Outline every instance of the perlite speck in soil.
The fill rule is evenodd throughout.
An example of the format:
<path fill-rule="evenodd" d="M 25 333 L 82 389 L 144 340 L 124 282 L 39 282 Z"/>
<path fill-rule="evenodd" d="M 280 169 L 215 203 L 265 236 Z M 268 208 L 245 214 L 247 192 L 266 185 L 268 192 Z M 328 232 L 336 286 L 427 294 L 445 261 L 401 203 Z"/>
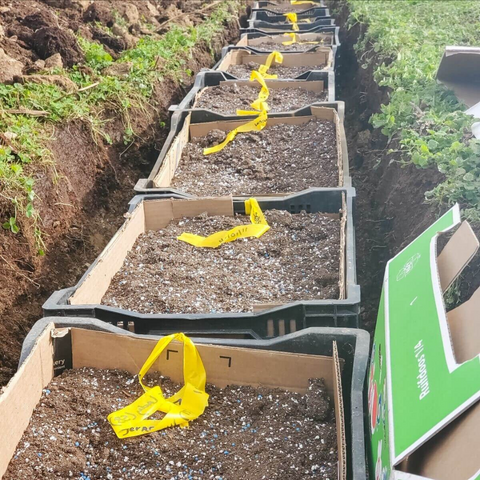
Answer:
<path fill-rule="evenodd" d="M 337 439 L 333 404 L 326 391 L 322 379 L 313 379 L 307 393 L 303 394 L 262 387 L 232 386 L 222 389 L 207 384 L 206 391 L 210 394 L 209 405 L 202 416 L 190 423 L 189 429 L 173 428 L 130 439 L 118 439 L 107 421 L 107 416 L 116 409 L 124 407 L 140 396 L 142 392 L 137 380 L 125 371 L 82 368 L 67 371 L 50 382 L 34 412 L 5 475 L 4 480 L 60 479 L 103 480 L 142 480 L 148 479 L 169 480 L 241 480 L 299 480 L 304 479 L 337 480 Z M 181 387 L 156 373 L 146 377 L 151 386 L 160 384 L 166 397 L 176 392 Z"/>
<path fill-rule="evenodd" d="M 259 238 L 247 238 L 224 244 L 215 249 L 195 247 L 176 239 L 184 232 L 205 236 L 240 225 L 250 224 L 250 218 L 244 215 L 185 218 L 173 221 L 165 228 L 159 231 L 149 231 L 139 236 L 119 271 L 113 278 L 101 303 L 142 313 L 195 313 L 250 312 L 255 304 L 281 304 L 303 300 L 339 299 L 340 219 L 324 213 L 304 213 L 294 214 L 281 210 L 265 210 L 264 215 L 271 228 Z"/>
<path fill-rule="evenodd" d="M 182 155 L 171 184 L 172 187 L 197 196 L 228 195 L 266 195 L 296 192 L 312 187 L 339 187 L 339 162 L 336 127 L 333 121 L 321 120 L 315 118 L 298 125 L 283 123 L 276 125 L 268 125 L 261 131 L 241 133 L 220 152 L 204 155 L 203 149 L 220 144 L 225 138 L 226 132 L 219 130 L 212 130 L 206 136 L 192 138 L 183 150 Z"/>

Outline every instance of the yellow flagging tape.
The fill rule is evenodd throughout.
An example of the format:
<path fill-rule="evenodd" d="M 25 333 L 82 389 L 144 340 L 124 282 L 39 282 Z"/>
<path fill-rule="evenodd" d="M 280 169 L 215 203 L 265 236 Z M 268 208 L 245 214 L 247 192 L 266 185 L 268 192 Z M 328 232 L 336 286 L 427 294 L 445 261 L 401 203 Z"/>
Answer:
<path fill-rule="evenodd" d="M 209 395 L 205 392 L 206 376 L 205 368 L 198 352 L 192 341 L 182 333 L 176 333 L 160 339 L 142 367 L 138 375 L 140 384 L 145 392 L 142 396 L 126 407 L 110 414 L 107 418 L 118 438 L 126 438 L 138 436 L 150 433 L 174 426 L 187 427 L 188 423 L 202 415 L 208 403 Z M 144 385 L 142 381 L 145 375 L 169 343 L 174 340 L 183 342 L 184 348 L 183 370 L 184 374 L 184 386 L 174 395 L 168 398 L 164 397 L 160 386 L 150 387 Z M 162 419 L 147 419 L 156 412 L 162 412 L 166 414 Z"/>
<path fill-rule="evenodd" d="M 217 145 L 203 150 L 203 154 L 206 155 L 219 152 L 229 144 L 235 138 L 238 133 L 244 133 L 252 131 L 259 131 L 263 129 L 266 125 L 268 117 L 267 109 L 265 109 L 259 112 L 257 111 L 237 111 L 237 114 L 242 115 L 257 115 L 257 117 L 243 125 L 242 125 L 231 131 L 227 135 L 224 141 Z"/>
<path fill-rule="evenodd" d="M 319 3 L 311 0 L 291 0 L 291 5 L 295 5 L 310 4 L 315 5 Z"/>
<path fill-rule="evenodd" d="M 296 33 L 285 33 L 285 35 L 290 37 L 293 40 L 282 42 L 283 45 L 287 45 L 298 44 L 302 45 L 303 44 L 314 44 L 316 45 L 322 42 L 310 41 L 304 42 L 298 41 Z"/>
<path fill-rule="evenodd" d="M 291 12 L 284 14 L 284 15 L 288 21 L 292 24 L 292 27 L 293 31 L 299 31 L 299 28 L 297 22 L 297 14 L 292 12 Z"/>
<path fill-rule="evenodd" d="M 266 63 L 258 68 L 258 71 L 263 78 L 268 79 L 277 79 L 277 75 L 271 75 L 267 74 L 267 72 L 271 66 L 272 62 L 274 61 L 277 63 L 282 63 L 283 61 L 283 56 L 280 52 L 276 51 L 272 51 L 267 58 Z"/>
<path fill-rule="evenodd" d="M 251 74 L 250 81 L 258 81 L 261 86 L 261 89 L 256 100 L 252 104 L 251 102 L 251 107 L 256 110 L 262 111 L 266 110 L 267 112 L 269 109 L 268 105 L 266 102 L 268 98 L 270 93 L 267 85 L 264 78 L 259 72 L 254 70 Z M 241 115 L 250 114 L 250 112 L 246 112 L 241 110 L 237 110 L 237 115 Z"/>
<path fill-rule="evenodd" d="M 207 237 L 197 235 L 188 233 L 184 233 L 177 238 L 196 247 L 209 248 L 216 248 L 225 243 L 231 242 L 241 238 L 255 237 L 258 238 L 268 231 L 270 228 L 256 199 L 252 198 L 245 201 L 245 212 L 250 215 L 251 224 L 247 225 L 238 226 L 228 231 L 223 231 L 217 232 Z"/>

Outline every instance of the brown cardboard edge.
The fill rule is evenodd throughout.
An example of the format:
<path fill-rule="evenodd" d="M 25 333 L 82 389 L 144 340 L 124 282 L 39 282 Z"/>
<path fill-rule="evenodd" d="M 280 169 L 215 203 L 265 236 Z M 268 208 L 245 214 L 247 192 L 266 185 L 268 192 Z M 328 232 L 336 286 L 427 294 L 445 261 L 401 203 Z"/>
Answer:
<path fill-rule="evenodd" d="M 270 90 L 274 90 L 299 88 L 320 94 L 326 91 L 325 84 L 322 80 L 311 81 L 299 80 L 284 81 L 274 80 L 266 80 L 266 84 Z M 197 92 L 192 108 L 198 108 L 198 101 L 206 91 L 216 87 L 206 87 Z M 246 80 L 236 80 L 234 83 L 240 86 L 258 86 L 258 90 L 260 93 L 260 84 Z M 227 81 L 220 81 L 219 86 L 231 84 L 231 80 Z M 300 108 L 305 105 L 299 105 L 296 107 Z"/>
<path fill-rule="evenodd" d="M 464 221 L 449 240 L 440 254 L 437 258 L 438 273 L 442 290 L 445 292 L 475 255 L 479 248 L 480 244 L 469 223 Z"/>
<path fill-rule="evenodd" d="M 29 423 L 32 414 L 41 397 L 43 390 L 53 377 L 53 349 L 51 337 L 51 332 L 54 327 L 52 322 L 45 329 L 38 338 L 30 353 L 14 376 L 0 394 L 0 429 L 2 433 L 2 439 L 0 443 L 0 479 L 5 472 L 21 438 Z"/>
<path fill-rule="evenodd" d="M 347 215 L 348 217 L 346 198 L 345 192 L 342 192 L 342 211 L 340 225 L 340 245 L 339 268 L 339 299 L 341 300 L 345 299 L 346 293 L 346 280 L 345 275 L 346 271 L 345 267 L 346 257 L 346 233 Z"/>
<path fill-rule="evenodd" d="M 129 216 L 97 259 L 89 272 L 69 300 L 70 304 L 74 305 L 87 304 L 99 304 L 108 288 L 114 275 L 119 271 L 126 257 L 140 234 L 148 230 L 154 230 L 163 228 L 173 219 L 185 216 L 196 216 L 205 212 L 209 215 L 220 215 L 233 216 L 233 201 L 231 197 L 201 197 L 192 199 L 158 199 L 140 202 Z"/>
<path fill-rule="evenodd" d="M 259 38 L 248 39 L 247 36 L 243 37 L 237 44 L 237 46 L 248 46 L 253 47 L 261 45 L 266 42 L 271 41 L 280 45 L 285 41 L 290 40 L 289 36 L 279 34 L 281 35 L 272 35 L 257 37 Z M 319 32 L 317 33 L 297 33 L 297 39 L 301 41 L 316 41 L 320 40 L 321 42 L 325 39 L 329 39 L 331 41 L 328 43 L 319 43 L 318 46 L 321 47 L 328 47 L 333 45 L 334 39 L 334 34 L 331 32 L 325 32 L 321 33 Z M 316 47 L 313 43 L 311 47 Z"/>
<path fill-rule="evenodd" d="M 297 53 L 287 53 L 283 54 L 283 60 L 282 65 L 287 67 L 306 66 L 304 67 L 325 63 L 323 69 L 327 69 L 331 67 L 333 63 L 333 51 L 331 47 L 319 47 L 315 52 Z M 227 71 L 231 65 L 239 65 L 251 62 L 261 65 L 265 63 L 270 53 L 260 54 L 255 54 L 246 50 L 230 50 L 224 57 L 216 70 Z"/>
<path fill-rule="evenodd" d="M 207 382 L 223 388 L 231 384 L 274 387 L 304 393 L 308 390 L 310 378 L 324 378 L 327 391 L 331 398 L 334 394 L 335 384 L 333 357 L 282 352 L 202 344 L 197 347 L 207 374 Z M 114 368 L 129 371 L 132 375 L 136 375 L 158 341 L 154 339 L 141 338 L 77 328 L 71 328 L 73 368 L 88 367 L 106 369 Z M 151 371 L 160 371 L 177 382 L 183 383 L 183 344 L 172 341 L 152 367 Z"/>
<path fill-rule="evenodd" d="M 333 360 L 334 358 L 333 366 L 335 382 L 334 383 L 334 391 L 335 413 L 337 437 L 338 461 L 338 480 L 346 480 L 346 439 L 345 426 L 344 409 L 342 388 L 341 379 L 341 370 L 337 345 L 335 341 L 333 343 Z"/>

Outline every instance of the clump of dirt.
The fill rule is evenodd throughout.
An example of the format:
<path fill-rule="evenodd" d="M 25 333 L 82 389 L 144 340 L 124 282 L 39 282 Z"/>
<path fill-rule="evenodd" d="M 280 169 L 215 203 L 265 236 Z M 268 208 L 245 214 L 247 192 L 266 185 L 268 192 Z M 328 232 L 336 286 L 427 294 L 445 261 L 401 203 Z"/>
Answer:
<path fill-rule="evenodd" d="M 195 107 L 208 109 L 223 114 L 235 114 L 238 109 L 243 110 L 251 110 L 251 105 L 258 97 L 260 90 L 260 86 L 246 85 L 239 85 L 235 82 L 226 82 L 218 86 L 203 89 L 199 95 L 196 102 Z M 327 90 L 320 93 L 301 88 L 281 88 L 275 89 L 271 88 L 267 102 L 270 109 L 269 112 L 286 112 L 304 107 L 314 103 L 326 101 L 327 97 Z"/>
<path fill-rule="evenodd" d="M 29 480 L 35 478 L 50 480 L 61 478 L 106 479 L 119 479 L 172 478 L 197 480 L 207 478 L 231 480 L 241 478 L 259 480 L 263 478 L 289 480 L 310 478 L 336 480 L 338 456 L 334 409 L 322 379 L 311 379 L 307 392 L 303 394 L 265 387 L 231 386 L 222 389 L 210 384 L 205 387 L 209 396 L 209 404 L 204 413 L 184 429 L 176 427 L 129 439 L 117 439 L 106 417 L 115 410 L 126 406 L 144 393 L 135 378 L 126 371 L 82 368 L 65 371 L 61 376 L 52 380 L 44 391 L 6 472 L 3 480 Z M 148 384 L 160 386 L 167 397 L 178 391 L 181 386 L 155 373 L 147 376 Z M 273 455 L 275 449 L 279 454 Z"/>
<path fill-rule="evenodd" d="M 194 247 L 176 238 L 185 232 L 205 236 L 251 222 L 247 216 L 226 217 L 208 217 L 204 216 L 172 222 L 159 232 L 151 231 L 141 235 L 127 256 L 122 267 L 112 280 L 109 289 L 102 300 L 103 304 L 144 313 L 192 313 L 247 312 L 252 310 L 254 304 L 288 303 L 292 301 L 339 298 L 340 220 L 321 213 L 308 214 L 304 212 L 293 215 L 286 211 L 267 210 L 264 214 L 271 228 L 259 238 L 240 239 L 215 249 Z"/>
<path fill-rule="evenodd" d="M 241 133 L 220 152 L 207 155 L 203 153 L 204 148 L 217 145 L 224 140 L 226 133 L 219 130 L 212 130 L 207 136 L 194 138 L 185 146 L 171 186 L 196 195 L 254 195 L 293 192 L 312 187 L 335 187 L 339 185 L 339 164 L 335 125 L 329 121 L 313 119 L 301 125 L 281 124 L 268 126 L 261 131 Z"/>
<path fill-rule="evenodd" d="M 290 67 L 274 64 L 268 69 L 268 74 L 276 75 L 280 78 L 286 79 L 288 78 L 292 79 L 312 70 L 323 70 L 326 66 L 325 62 L 320 64 L 315 64 L 307 66 L 302 66 Z M 245 64 L 231 65 L 227 68 L 227 72 L 233 75 L 239 79 L 249 79 L 253 70 L 258 70 L 259 64 L 253 62 L 249 62 Z"/>
<path fill-rule="evenodd" d="M 83 59 L 83 54 L 74 35 L 67 31 L 57 27 L 45 27 L 36 31 L 32 39 L 35 45 L 35 50 L 41 59 L 46 59 L 57 53 L 61 55 L 64 65 L 70 67 L 82 61 Z"/>

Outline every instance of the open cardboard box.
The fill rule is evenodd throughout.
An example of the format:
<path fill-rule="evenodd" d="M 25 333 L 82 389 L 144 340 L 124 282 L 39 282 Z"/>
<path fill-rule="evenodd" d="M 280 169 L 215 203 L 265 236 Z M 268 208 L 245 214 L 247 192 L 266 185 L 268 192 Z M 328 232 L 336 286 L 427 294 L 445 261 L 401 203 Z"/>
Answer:
<path fill-rule="evenodd" d="M 312 68 L 312 70 L 325 70 L 333 68 L 333 52 L 332 48 L 326 47 L 320 47 L 315 52 L 297 53 L 283 53 L 283 59 L 282 66 L 289 67 L 310 66 L 324 64 L 324 68 Z M 265 64 L 269 55 L 268 53 L 264 54 L 255 54 L 247 50 L 230 50 L 215 67 L 215 70 L 227 71 L 231 65 L 238 65 L 247 64 L 251 62 L 261 65 Z"/>
<path fill-rule="evenodd" d="M 29 355 L 0 396 L 0 426 L 3 433 L 0 445 L 0 479 L 4 474 L 22 436 L 28 425 L 31 416 L 42 395 L 42 391 L 54 377 L 60 374 L 67 368 L 125 369 L 133 375 L 137 374 L 157 342 L 156 340 L 75 328 L 56 328 L 51 322 L 39 337 Z M 337 432 L 338 456 L 338 479 L 346 480 L 346 446 L 340 364 L 335 342 L 332 356 L 309 355 L 211 345 L 196 345 L 204 364 L 207 375 L 207 382 L 223 388 L 229 385 L 243 385 L 275 387 L 302 393 L 306 392 L 310 378 L 324 378 L 328 393 L 334 403 Z M 183 383 L 183 343 L 171 343 L 178 354 L 170 355 L 166 349 L 152 367 L 150 371 L 161 371 L 163 375 L 169 376 L 176 382 Z"/>
<path fill-rule="evenodd" d="M 217 197 L 215 198 L 202 198 L 181 200 L 177 199 L 154 199 L 138 203 L 136 207 L 88 271 L 80 281 L 74 293 L 69 300 L 71 305 L 85 305 L 100 304 L 114 276 L 122 266 L 127 254 L 131 250 L 139 235 L 147 231 L 163 229 L 173 220 L 188 217 L 193 217 L 205 213 L 210 216 L 222 215 L 227 216 L 234 216 L 234 210 L 232 197 Z M 333 217 L 341 219 L 339 281 L 340 299 L 345 298 L 346 285 L 345 278 L 345 255 L 346 241 L 345 237 L 346 213 L 345 201 L 342 212 L 327 214 Z M 261 311 L 273 307 L 272 305 L 256 304 L 253 311 Z"/>
<path fill-rule="evenodd" d="M 205 136 L 211 131 L 216 129 L 228 132 L 246 123 L 245 117 L 241 117 L 237 120 L 227 120 L 203 123 L 191 123 L 191 115 L 187 114 L 182 129 L 173 140 L 163 159 L 159 158 L 156 165 L 157 170 L 149 176 L 153 188 L 163 188 L 170 187 L 177 168 L 181 160 L 183 149 L 192 138 Z M 337 186 L 345 186 L 345 175 L 349 175 L 347 146 L 344 126 L 336 110 L 332 108 L 311 106 L 310 108 L 311 114 L 299 116 L 270 116 L 267 121 L 266 131 L 272 125 L 284 124 L 299 125 L 307 122 L 314 118 L 335 122 L 339 177 Z M 315 87 L 308 87 L 306 83 L 318 83 L 316 82 L 306 82 L 301 84 L 302 88 L 318 88 L 319 84 Z M 286 84 L 282 81 L 278 88 L 282 88 Z M 276 196 L 286 194 L 281 192 L 275 192 Z M 261 195 L 268 192 L 256 192 Z"/>
<path fill-rule="evenodd" d="M 258 47 L 268 42 L 268 43 L 272 42 L 278 44 L 278 50 L 282 50 L 283 42 L 292 40 L 286 33 L 281 35 L 275 35 L 263 36 L 255 38 L 248 38 L 248 35 L 244 35 L 237 43 L 236 46 L 241 47 Z M 335 35 L 333 33 L 302 33 L 296 34 L 297 40 L 299 42 L 317 42 L 318 45 L 313 44 L 309 46 L 316 49 L 322 46 L 330 46 L 334 44 Z"/>
<path fill-rule="evenodd" d="M 480 307 L 480 288 L 468 301 L 446 313 L 443 295 L 478 250 L 479 242 L 467 222 L 462 222 L 439 255 L 437 251 L 437 240 L 439 233 L 451 230 L 460 224 L 460 212 L 457 204 L 387 264 L 372 354 L 368 388 L 372 462 L 371 467 L 371 478 L 384 479 L 474 480 L 480 477 L 479 437 L 480 423 L 480 325 L 477 318 Z"/>
<path fill-rule="evenodd" d="M 480 47 L 469 47 L 447 46 L 437 73 L 437 80 L 453 90 L 457 98 L 468 107 L 467 113 L 480 120 Z M 476 122 L 471 128 L 476 138 L 480 138 L 480 122 Z"/>

